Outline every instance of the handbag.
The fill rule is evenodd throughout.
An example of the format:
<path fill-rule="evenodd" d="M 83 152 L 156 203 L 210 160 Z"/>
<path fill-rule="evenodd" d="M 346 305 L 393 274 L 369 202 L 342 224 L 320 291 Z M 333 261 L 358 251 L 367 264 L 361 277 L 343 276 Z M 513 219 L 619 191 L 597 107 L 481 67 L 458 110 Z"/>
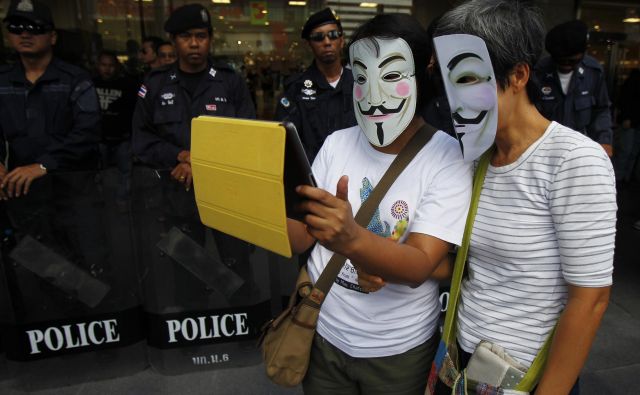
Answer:
<path fill-rule="evenodd" d="M 295 289 L 289 300 L 288 306 L 280 315 L 263 326 L 262 341 L 262 353 L 267 376 L 276 384 L 287 387 L 295 386 L 301 383 L 308 369 L 312 343 L 321 306 L 347 258 L 335 253 L 331 258 L 315 284 L 312 284 L 305 265 L 300 271 Z M 397 177 L 428 141 L 436 131 L 432 126 L 424 124 L 395 158 L 367 200 L 362 204 L 355 217 L 355 221 L 362 226 L 367 226 L 381 200 Z"/>
<path fill-rule="evenodd" d="M 482 155 L 474 176 L 472 197 L 462 243 L 456 256 L 450 289 L 449 305 L 445 317 L 442 337 L 431 368 L 425 395 L 440 394 L 443 387 L 447 387 L 445 393 L 456 394 L 481 394 L 485 395 L 498 394 L 528 394 L 538 382 L 547 358 L 553 332 L 548 337 L 529 369 L 515 360 L 500 346 L 484 340 L 480 342 L 474 351 L 465 369 L 460 371 L 458 367 L 458 350 L 456 340 L 457 309 L 460 295 L 460 288 L 467 258 L 472 230 L 484 179 L 493 150 L 493 147 Z"/>

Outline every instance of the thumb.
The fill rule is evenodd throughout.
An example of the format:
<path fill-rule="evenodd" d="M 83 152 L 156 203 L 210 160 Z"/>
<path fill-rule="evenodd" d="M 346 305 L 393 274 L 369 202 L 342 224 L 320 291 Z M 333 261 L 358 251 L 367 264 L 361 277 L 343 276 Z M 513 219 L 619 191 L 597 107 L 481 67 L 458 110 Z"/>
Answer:
<path fill-rule="evenodd" d="M 344 175 L 339 179 L 336 190 L 336 197 L 344 201 L 348 201 L 348 180 L 349 182 L 348 176 Z"/>

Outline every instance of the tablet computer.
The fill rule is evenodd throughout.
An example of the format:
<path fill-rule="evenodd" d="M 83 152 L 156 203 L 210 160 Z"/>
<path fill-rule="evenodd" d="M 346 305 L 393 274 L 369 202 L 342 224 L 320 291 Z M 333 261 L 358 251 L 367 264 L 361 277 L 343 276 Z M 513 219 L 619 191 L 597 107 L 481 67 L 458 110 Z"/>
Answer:
<path fill-rule="evenodd" d="M 299 220 L 301 220 L 305 213 L 300 211 L 298 207 L 302 200 L 295 190 L 298 185 L 308 185 L 318 187 L 312 172 L 311 165 L 309 161 L 296 128 L 294 124 L 290 122 L 282 122 L 286 132 L 285 153 L 284 180 L 287 217 Z"/>

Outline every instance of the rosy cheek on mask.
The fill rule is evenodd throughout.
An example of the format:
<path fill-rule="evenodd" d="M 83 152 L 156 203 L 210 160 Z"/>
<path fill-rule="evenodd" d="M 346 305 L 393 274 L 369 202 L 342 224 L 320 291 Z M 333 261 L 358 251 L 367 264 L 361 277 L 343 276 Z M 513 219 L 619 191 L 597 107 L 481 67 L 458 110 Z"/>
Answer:
<path fill-rule="evenodd" d="M 493 92 L 494 88 L 490 85 L 486 84 L 482 84 L 470 87 L 460 90 L 458 97 L 468 109 L 477 110 L 477 111 L 488 110 L 496 105 L 496 99 Z"/>
<path fill-rule="evenodd" d="M 363 96 L 362 89 L 360 86 L 356 86 L 354 90 L 354 92 L 356 100 L 360 101 L 361 100 Z"/>
<path fill-rule="evenodd" d="M 410 84 L 404 81 L 397 84 L 395 90 L 396 90 L 396 94 L 401 97 L 405 97 L 409 95 L 411 92 L 411 88 Z"/>

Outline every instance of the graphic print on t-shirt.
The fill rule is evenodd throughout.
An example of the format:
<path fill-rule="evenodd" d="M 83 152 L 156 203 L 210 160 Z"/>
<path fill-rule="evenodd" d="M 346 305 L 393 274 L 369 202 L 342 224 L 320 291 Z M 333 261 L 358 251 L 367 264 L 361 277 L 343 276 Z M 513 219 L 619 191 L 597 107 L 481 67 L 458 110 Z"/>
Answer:
<path fill-rule="evenodd" d="M 407 202 L 403 200 L 398 200 L 391 205 L 390 215 L 397 220 L 392 231 L 389 222 L 381 220 L 380 207 L 376 209 L 372 218 L 367 227 L 368 230 L 378 235 L 392 240 L 397 241 L 405 234 L 409 223 L 409 215 L 408 217 L 409 208 Z M 349 261 L 347 261 L 335 281 L 335 283 L 345 288 L 359 292 L 367 293 L 358 285 L 358 280 L 357 271 Z M 360 190 L 361 203 L 364 203 L 369 197 L 373 190 L 373 186 L 368 178 L 364 177 L 362 181 L 362 187 Z"/>

